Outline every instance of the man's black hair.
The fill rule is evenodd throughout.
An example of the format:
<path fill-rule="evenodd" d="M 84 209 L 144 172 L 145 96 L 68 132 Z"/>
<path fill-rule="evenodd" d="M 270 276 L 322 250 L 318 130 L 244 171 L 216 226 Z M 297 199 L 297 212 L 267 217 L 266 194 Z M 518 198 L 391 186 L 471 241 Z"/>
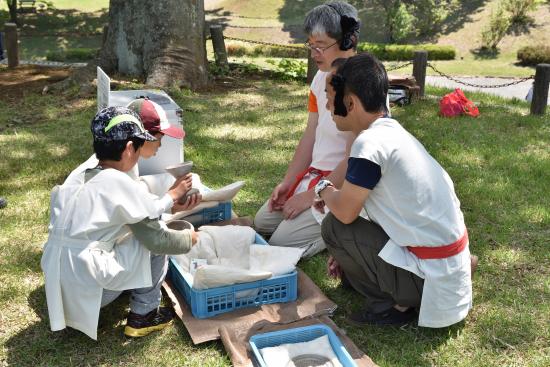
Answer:
<path fill-rule="evenodd" d="M 347 116 L 347 110 L 344 105 L 343 98 L 345 94 L 352 93 L 356 95 L 360 100 L 365 111 L 373 113 L 384 111 L 388 113 L 386 104 L 389 85 L 387 74 L 383 65 L 377 58 L 370 54 L 365 52 L 349 58 L 344 62 L 337 60 L 332 65 L 338 69 L 332 78 L 331 83 L 336 93 L 334 102 L 336 115 Z"/>
<path fill-rule="evenodd" d="M 122 140 L 99 141 L 94 140 L 93 145 L 94 151 L 98 160 L 104 160 L 121 161 L 122 153 L 126 147 L 127 143 L 130 141 L 133 143 L 134 151 L 137 151 L 140 147 L 144 145 L 145 140 L 137 137 L 131 137 L 133 138 Z"/>

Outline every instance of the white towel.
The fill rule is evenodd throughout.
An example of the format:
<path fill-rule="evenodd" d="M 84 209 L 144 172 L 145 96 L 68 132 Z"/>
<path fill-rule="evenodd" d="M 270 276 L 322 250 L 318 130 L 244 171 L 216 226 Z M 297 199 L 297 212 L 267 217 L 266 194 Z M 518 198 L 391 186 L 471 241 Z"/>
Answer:
<path fill-rule="evenodd" d="M 207 265 L 197 269 L 193 279 L 193 288 L 198 289 L 206 289 L 216 287 L 225 286 L 229 284 L 247 283 L 270 278 L 273 274 L 269 272 L 255 271 L 226 266 L 211 265 Z"/>
<path fill-rule="evenodd" d="M 255 232 L 252 228 L 243 226 L 201 226 L 198 235 L 198 242 L 187 254 L 174 256 L 173 257 L 185 272 L 185 276 L 196 289 L 204 289 L 240 283 L 250 282 L 292 272 L 300 258 L 303 250 L 301 249 L 263 245 L 253 245 L 255 238 Z M 189 275 L 191 259 L 206 259 L 208 265 L 197 269 L 193 278 Z"/>
<path fill-rule="evenodd" d="M 217 261 L 208 264 L 215 265 L 229 266 L 246 270 L 250 269 L 250 246 L 254 243 L 255 237 L 255 232 L 251 227 L 241 226 L 230 225 L 226 226 L 200 226 L 199 237 L 201 241 L 212 241 L 212 245 L 217 257 Z"/>
<path fill-rule="evenodd" d="M 287 274 L 295 270 L 296 265 L 300 259 L 302 254 L 305 249 L 289 247 L 270 246 L 260 245 L 252 245 L 250 248 L 250 269 L 258 271 L 269 271 L 275 276 Z"/>
<path fill-rule="evenodd" d="M 308 355 L 314 355 L 327 358 L 335 367 L 342 367 L 342 366 L 332 348 L 327 335 L 323 336 L 308 342 L 283 344 L 275 347 L 269 347 L 260 349 L 260 353 L 261 353 L 266 365 L 269 367 L 283 367 L 294 366 L 293 359 L 297 357 Z"/>

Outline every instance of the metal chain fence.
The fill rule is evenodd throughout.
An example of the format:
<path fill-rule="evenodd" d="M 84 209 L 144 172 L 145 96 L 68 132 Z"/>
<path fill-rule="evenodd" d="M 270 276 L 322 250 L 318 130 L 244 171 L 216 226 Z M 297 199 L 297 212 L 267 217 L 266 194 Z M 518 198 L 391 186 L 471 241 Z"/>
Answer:
<path fill-rule="evenodd" d="M 268 42 L 249 40 L 235 37 L 225 36 L 224 34 L 224 39 L 243 42 L 247 43 L 264 45 L 276 47 L 285 48 L 295 50 L 301 48 L 302 46 L 299 45 L 295 46 L 280 44 Z M 305 53 L 306 50 L 304 46 L 304 48 L 303 48 Z"/>
<path fill-rule="evenodd" d="M 225 15 L 224 14 L 220 15 L 213 15 L 207 14 L 208 16 L 217 17 L 228 17 L 235 18 L 252 19 L 271 20 L 278 20 L 277 18 L 263 17 L 254 17 L 238 15 L 229 14 Z"/>
<path fill-rule="evenodd" d="M 279 29 L 280 31 L 281 27 L 279 26 L 244 26 L 234 25 L 224 24 L 220 24 L 227 28 L 244 29 Z M 291 27 L 293 26 L 288 26 Z"/>
<path fill-rule="evenodd" d="M 515 80 L 511 82 L 499 84 L 491 85 L 485 85 L 466 82 L 455 78 L 438 70 L 435 66 L 428 62 L 427 66 L 431 68 L 435 72 L 441 76 L 448 79 L 460 84 L 472 87 L 479 88 L 487 88 L 485 89 L 494 88 L 499 88 L 506 87 L 518 84 L 534 78 L 535 76 L 533 75 Z"/>
<path fill-rule="evenodd" d="M 534 79 L 534 75 L 513 80 L 513 81 L 506 83 L 490 85 L 478 84 L 463 81 L 452 76 L 444 73 L 438 69 L 428 61 L 427 66 L 440 76 L 460 84 L 471 87 L 488 89 L 493 88 L 502 88 L 522 83 L 529 80 Z M 269 42 L 251 40 L 227 36 L 224 35 L 224 39 L 247 43 L 263 45 L 284 48 L 296 50 L 299 46 L 286 45 Z M 412 61 L 399 64 L 389 65 L 386 69 L 387 72 L 393 71 L 407 67 L 414 64 Z"/>
<path fill-rule="evenodd" d="M 397 70 L 408 66 L 413 64 L 412 60 L 411 62 L 407 62 L 402 64 L 390 65 L 386 68 L 386 72 Z"/>

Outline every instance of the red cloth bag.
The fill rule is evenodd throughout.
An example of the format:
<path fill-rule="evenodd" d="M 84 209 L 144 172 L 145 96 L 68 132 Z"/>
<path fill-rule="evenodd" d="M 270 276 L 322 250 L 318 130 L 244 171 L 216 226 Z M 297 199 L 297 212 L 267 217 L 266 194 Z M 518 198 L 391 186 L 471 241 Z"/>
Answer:
<path fill-rule="evenodd" d="M 445 117 L 451 117 L 458 116 L 464 114 L 475 117 L 479 116 L 479 111 L 472 101 L 467 98 L 466 97 L 461 89 L 457 88 L 455 91 L 444 96 L 440 101 L 440 114 Z"/>

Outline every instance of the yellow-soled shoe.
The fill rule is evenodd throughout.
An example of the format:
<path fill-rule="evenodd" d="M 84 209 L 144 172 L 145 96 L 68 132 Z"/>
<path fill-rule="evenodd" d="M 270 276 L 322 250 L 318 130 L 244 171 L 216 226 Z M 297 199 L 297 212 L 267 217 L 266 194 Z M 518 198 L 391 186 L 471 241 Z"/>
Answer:
<path fill-rule="evenodd" d="M 172 323 L 174 314 L 171 308 L 167 307 L 160 307 L 144 315 L 140 315 L 133 312 L 130 312 L 127 318 L 127 324 L 124 331 L 124 334 L 129 337 L 144 337 L 152 332 L 161 330 Z"/>

